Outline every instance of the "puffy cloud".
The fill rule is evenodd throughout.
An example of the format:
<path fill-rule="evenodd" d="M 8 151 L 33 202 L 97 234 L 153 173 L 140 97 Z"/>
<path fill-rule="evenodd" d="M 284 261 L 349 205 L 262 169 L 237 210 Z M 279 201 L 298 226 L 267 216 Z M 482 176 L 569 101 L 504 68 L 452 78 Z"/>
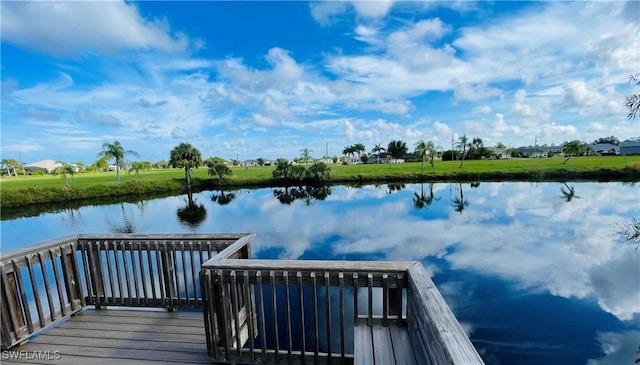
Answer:
<path fill-rule="evenodd" d="M 491 87 L 486 84 L 479 84 L 475 85 L 468 83 L 461 83 L 456 79 L 452 80 L 452 85 L 454 89 L 454 101 L 476 101 L 496 96 L 500 96 L 503 92 L 499 89 Z"/>
<path fill-rule="evenodd" d="M 370 103 L 364 102 L 365 103 L 349 102 L 346 105 L 347 107 L 364 111 L 380 111 L 386 114 L 392 114 L 405 115 L 413 108 L 413 104 L 408 100 L 391 100 L 387 101 L 379 99 L 374 102 Z"/>
<path fill-rule="evenodd" d="M 195 133 L 191 132 L 184 128 L 180 127 L 175 127 L 171 132 L 171 137 L 175 139 L 188 139 L 192 138 L 196 136 Z"/>
<path fill-rule="evenodd" d="M 39 120 L 52 121 L 56 121 L 60 119 L 58 115 L 54 112 L 36 109 L 37 108 L 30 108 L 23 110 L 21 114 L 24 116 L 35 119 Z"/>
<path fill-rule="evenodd" d="M 354 0 L 352 1 L 320 1 L 310 3 L 311 14 L 318 23 L 323 26 L 328 26 L 335 22 L 349 10 L 353 10 L 358 17 L 366 19 L 374 19 L 386 16 L 395 2 L 392 0 L 388 0 L 366 1 Z"/>
<path fill-rule="evenodd" d="M 492 109 L 490 106 L 486 105 L 482 105 L 474 107 L 473 112 L 475 114 L 487 114 L 491 113 Z"/>
<path fill-rule="evenodd" d="M 144 19 L 134 4 L 128 4 L 123 1 L 110 1 L 108 2 L 2 2 L 2 22 L 1 26 L 2 40 L 55 56 L 73 55 L 89 51 L 93 52 L 110 53 L 123 49 L 145 50 L 180 51 L 186 49 L 189 43 L 186 37 L 180 34 L 172 35 L 166 22 L 156 19 Z"/>

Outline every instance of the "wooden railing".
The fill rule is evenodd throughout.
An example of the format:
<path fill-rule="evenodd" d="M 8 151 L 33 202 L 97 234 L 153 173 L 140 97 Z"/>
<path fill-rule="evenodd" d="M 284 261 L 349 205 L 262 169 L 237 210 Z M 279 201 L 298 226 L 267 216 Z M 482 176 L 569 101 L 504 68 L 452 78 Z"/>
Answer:
<path fill-rule="evenodd" d="M 2 348 L 6 349 L 24 341 L 33 333 L 65 317 L 80 312 L 85 305 L 94 305 L 99 308 L 107 306 L 133 306 L 177 308 L 202 306 L 200 285 L 197 281 L 200 265 L 218 254 L 225 258 L 251 258 L 250 243 L 255 234 L 226 234 L 136 235 L 125 234 L 121 235 L 73 235 L 0 256 L 0 264 L 2 339 Z"/>
<path fill-rule="evenodd" d="M 297 362 L 311 359 L 322 362 L 351 363 L 353 356 L 353 325 L 399 325 L 405 323 L 403 308 L 406 304 L 407 270 L 414 262 L 313 261 L 265 260 L 213 260 L 204 264 L 201 273 L 201 282 L 205 299 L 205 325 L 209 355 L 215 361 L 233 362 L 238 361 L 263 362 L 272 361 Z"/>
<path fill-rule="evenodd" d="M 200 282 L 203 288 L 205 325 L 208 353 L 214 362 L 235 362 L 262 363 L 271 362 L 298 363 L 308 361 L 315 363 L 349 364 L 353 362 L 354 346 L 354 326 L 392 325 L 406 327 L 419 364 L 484 364 L 453 314 L 431 280 L 421 263 L 401 261 L 331 261 L 247 260 L 211 260 L 202 266 Z"/>

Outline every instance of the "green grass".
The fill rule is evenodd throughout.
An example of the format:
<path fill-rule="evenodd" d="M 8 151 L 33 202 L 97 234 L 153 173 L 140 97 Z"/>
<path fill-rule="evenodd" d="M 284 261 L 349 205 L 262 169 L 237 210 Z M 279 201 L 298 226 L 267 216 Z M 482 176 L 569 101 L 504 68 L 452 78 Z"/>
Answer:
<path fill-rule="evenodd" d="M 465 161 L 463 167 L 459 167 L 460 161 L 436 161 L 435 168 L 426 163 L 423 169 L 420 162 L 396 164 L 331 165 L 331 183 L 352 183 L 398 181 L 488 181 L 509 180 L 532 181 L 607 180 L 640 181 L 640 156 L 612 156 L 596 157 L 574 157 L 563 165 L 564 157 L 524 159 L 492 160 L 477 160 Z M 183 191 L 184 171 L 180 169 L 157 170 L 141 171 L 137 180 L 134 174 L 121 173 L 121 184 L 116 184 L 116 172 L 76 174 L 69 178 L 69 189 L 64 189 L 64 178 L 60 176 L 5 176 L 0 179 L 0 204 L 3 208 L 28 204 L 36 204 L 54 202 L 65 202 L 96 198 L 119 198 L 135 195 L 144 197 L 149 194 L 171 194 Z M 241 168 L 233 168 L 233 175 L 225 179 L 224 186 L 231 187 L 274 186 L 279 184 L 271 178 L 274 167 L 257 167 Z M 193 170 L 192 177 L 194 188 L 199 189 L 215 188 L 220 185 L 208 175 L 206 167 Z"/>

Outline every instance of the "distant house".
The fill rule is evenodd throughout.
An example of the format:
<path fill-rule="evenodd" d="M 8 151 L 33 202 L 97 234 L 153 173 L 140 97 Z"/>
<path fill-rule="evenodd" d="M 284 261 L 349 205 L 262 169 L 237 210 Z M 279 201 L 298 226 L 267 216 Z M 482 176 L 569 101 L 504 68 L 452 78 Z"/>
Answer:
<path fill-rule="evenodd" d="M 499 159 L 506 159 L 510 158 L 510 156 L 507 152 L 506 150 L 500 148 L 494 147 L 486 147 Z"/>
<path fill-rule="evenodd" d="M 32 163 L 31 163 L 24 166 L 24 169 L 28 172 L 32 173 L 39 170 L 43 170 L 47 173 L 52 173 L 56 169 L 62 167 L 62 163 L 52 160 L 44 160 Z M 78 171 L 78 167 L 74 164 L 68 164 L 73 166 L 76 171 Z"/>
<path fill-rule="evenodd" d="M 619 147 L 619 151 L 620 155 L 640 155 L 640 141 L 627 140 L 627 141 L 622 142 Z"/>
<path fill-rule="evenodd" d="M 619 147 L 615 145 L 608 143 L 601 143 L 597 144 L 594 144 L 590 146 L 591 148 L 596 154 L 601 155 L 615 155 L 620 153 L 619 151 Z"/>

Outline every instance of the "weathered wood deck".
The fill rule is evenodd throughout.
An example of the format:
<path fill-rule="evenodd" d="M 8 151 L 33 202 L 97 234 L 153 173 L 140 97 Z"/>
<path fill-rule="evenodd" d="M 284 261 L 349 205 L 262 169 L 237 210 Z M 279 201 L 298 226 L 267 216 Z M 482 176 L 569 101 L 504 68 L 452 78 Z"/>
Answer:
<path fill-rule="evenodd" d="M 2 332 L 2 363 L 127 364 L 285 363 L 346 364 L 390 364 L 461 365 L 484 364 L 420 261 L 362 261 L 252 260 L 250 243 L 255 234 L 178 235 L 79 235 L 66 237 L 0 256 L 0 325 Z"/>
<path fill-rule="evenodd" d="M 119 309 L 97 310 L 88 308 L 81 313 L 45 330 L 25 344 L 11 349 L 3 359 L 2 364 L 113 364 L 211 364 L 207 351 L 202 311 L 183 311 L 169 312 L 161 310 L 123 310 Z M 10 356 L 21 356 L 21 359 L 4 359 Z"/>

